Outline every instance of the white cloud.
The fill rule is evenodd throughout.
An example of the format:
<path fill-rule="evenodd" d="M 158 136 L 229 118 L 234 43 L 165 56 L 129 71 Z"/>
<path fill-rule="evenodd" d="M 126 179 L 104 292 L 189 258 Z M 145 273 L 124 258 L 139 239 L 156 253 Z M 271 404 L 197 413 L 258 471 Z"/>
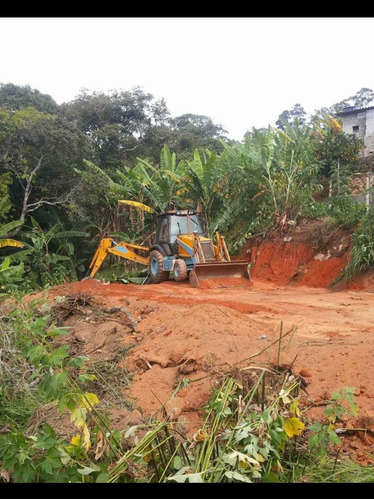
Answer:
<path fill-rule="evenodd" d="M 177 116 L 184 113 L 194 113 L 208 116 L 228 130 L 230 137 L 241 140 L 247 129 L 264 127 L 274 124 L 283 110 L 290 109 L 299 102 L 309 114 L 324 106 L 329 106 L 353 95 L 363 87 L 374 88 L 374 75 L 371 67 L 374 18 L 121 18 L 0 18 L 0 43 L 2 47 L 0 82 L 28 85 L 50 95 L 59 103 L 71 101 L 83 87 L 93 91 L 128 90 L 137 85 L 158 98 L 164 97 L 172 115 Z"/>

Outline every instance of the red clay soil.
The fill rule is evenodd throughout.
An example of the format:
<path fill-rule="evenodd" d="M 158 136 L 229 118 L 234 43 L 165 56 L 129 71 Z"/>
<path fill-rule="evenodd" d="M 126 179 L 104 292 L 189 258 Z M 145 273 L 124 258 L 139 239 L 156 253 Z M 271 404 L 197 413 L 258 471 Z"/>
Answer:
<path fill-rule="evenodd" d="M 347 263 L 350 242 L 341 234 L 339 244 L 335 242 L 322 252 L 309 243 L 282 239 L 243 248 L 240 259 L 246 256 L 252 264 L 250 286 L 191 287 L 188 282 L 178 283 L 172 280 L 155 285 L 106 284 L 94 279 L 59 286 L 49 291 L 50 298 L 86 296 L 88 305 L 79 308 L 79 313 L 61 316 L 62 323 L 73 327 L 63 343 L 70 342 L 72 354 L 87 354 L 91 362 L 111 360 L 133 375 L 132 384 L 123 392 L 136 404 L 133 411 L 118 410 L 114 422 L 117 427 L 123 429 L 149 416 L 164 418 L 166 413 L 169 418 L 180 423 L 182 429 L 189 435 L 201 426 L 200 408 L 210 400 L 212 389 L 220 378 L 237 368 L 256 371 L 261 366 L 273 367 L 277 361 L 279 335 L 284 334 L 279 362 L 305 381 L 307 389 L 301 395 L 305 418 L 320 418 L 331 393 L 353 386 L 359 411 L 356 419 L 351 418 L 344 422 L 344 427 L 366 429 L 341 434 L 343 441 L 341 452 L 365 463 L 370 463 L 369 453 L 374 453 L 374 277 L 369 274 L 353 281 L 348 287 L 329 287 Z M 99 308 L 102 312 L 101 316 L 95 313 Z"/>

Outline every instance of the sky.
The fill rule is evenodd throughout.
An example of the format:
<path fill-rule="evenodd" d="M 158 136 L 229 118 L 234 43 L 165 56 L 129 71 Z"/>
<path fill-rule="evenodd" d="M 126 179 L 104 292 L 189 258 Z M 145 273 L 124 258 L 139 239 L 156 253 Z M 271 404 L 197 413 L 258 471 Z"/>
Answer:
<path fill-rule="evenodd" d="M 138 86 L 158 99 L 164 98 L 171 115 L 175 117 L 187 113 L 207 116 L 226 130 L 229 138 L 241 141 L 248 129 L 273 126 L 282 112 L 300 103 L 308 115 L 351 97 L 363 88 L 374 89 L 373 43 L 374 18 L 340 17 L 62 17 L 1 17 L 0 22 L 0 83 L 11 83 L 22 86 L 26 85 L 52 97 L 58 104 L 71 101 L 84 89 L 92 92 L 129 91 Z"/>

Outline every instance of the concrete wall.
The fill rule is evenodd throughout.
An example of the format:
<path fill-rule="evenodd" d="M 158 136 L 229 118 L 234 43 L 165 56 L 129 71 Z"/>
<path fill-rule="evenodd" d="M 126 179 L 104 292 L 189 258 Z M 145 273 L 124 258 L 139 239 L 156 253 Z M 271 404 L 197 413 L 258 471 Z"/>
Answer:
<path fill-rule="evenodd" d="M 370 109 L 366 110 L 358 110 L 355 112 L 351 112 L 346 114 L 342 116 L 343 120 L 343 131 L 348 134 L 353 134 L 364 141 L 365 147 L 362 153 L 362 156 L 368 156 L 369 151 L 374 149 L 374 109 Z M 358 127 L 358 132 L 354 132 L 353 127 Z"/>
<path fill-rule="evenodd" d="M 374 150 L 374 109 L 371 109 L 366 111 L 366 136 L 364 140 L 365 142 L 365 150 L 364 152 L 365 156 L 367 155 L 370 150 Z"/>

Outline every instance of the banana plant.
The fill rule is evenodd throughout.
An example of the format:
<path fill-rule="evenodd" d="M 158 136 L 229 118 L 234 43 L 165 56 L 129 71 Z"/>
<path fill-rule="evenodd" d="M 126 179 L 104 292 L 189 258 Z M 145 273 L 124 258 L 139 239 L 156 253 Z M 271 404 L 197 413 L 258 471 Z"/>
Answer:
<path fill-rule="evenodd" d="M 303 211 L 305 206 L 312 198 L 313 193 L 320 189 L 317 180 L 319 165 L 315 157 L 315 152 L 314 145 L 312 140 L 310 127 L 305 125 L 296 125 L 292 126 L 285 122 L 285 130 L 278 129 L 274 137 L 275 146 L 276 146 L 273 165 L 274 165 L 274 182 L 272 194 L 276 197 L 278 213 L 286 219 L 296 219 Z"/>
<path fill-rule="evenodd" d="M 206 149 L 202 157 L 198 150 L 194 150 L 194 157 L 192 161 L 187 161 L 187 165 L 185 179 L 187 190 L 195 206 L 200 208 L 203 214 L 202 220 L 205 232 L 208 233 L 211 221 L 213 217 L 215 205 L 217 205 L 220 195 L 220 191 L 222 187 L 222 177 L 217 160 L 217 154 Z"/>
<path fill-rule="evenodd" d="M 242 246 L 246 238 L 257 232 L 264 223 L 264 212 L 263 207 L 269 207 L 269 193 L 264 184 L 263 173 L 271 157 L 269 150 L 269 131 L 265 129 L 253 129 L 246 137 L 245 144 L 239 144 L 228 145 L 222 142 L 225 151 L 217 158 L 215 169 L 220 178 L 220 187 L 216 195 L 220 203 L 214 203 L 213 216 L 210 229 L 211 234 L 218 230 L 225 233 L 230 246 L 229 251 L 234 253 Z"/>
<path fill-rule="evenodd" d="M 7 293 L 7 292 L 16 290 L 23 281 L 24 279 L 24 263 L 22 262 L 17 265 L 11 265 L 11 261 L 9 257 L 6 257 L 0 265 L 0 296 Z"/>
<path fill-rule="evenodd" d="M 0 264 L 0 295 L 13 289 L 17 288 L 17 284 L 23 280 L 24 267 L 23 262 L 17 266 L 12 266 L 10 257 L 6 257 Z M 12 238 L 4 237 L 15 228 L 21 226 L 24 222 L 17 220 L 6 224 L 0 227 L 0 249 L 7 247 L 23 248 L 24 244 L 21 242 Z"/>
<path fill-rule="evenodd" d="M 186 163 L 182 160 L 177 163 L 176 154 L 171 152 L 169 147 L 165 144 L 160 153 L 160 164 L 156 166 L 152 165 L 148 160 L 140 159 L 136 167 L 141 174 L 138 179 L 134 184 L 137 188 L 137 191 L 144 193 L 146 201 L 156 210 L 162 211 L 186 205 L 183 197 L 185 192 L 184 177 Z"/>
<path fill-rule="evenodd" d="M 123 184 L 111 182 L 109 186 L 111 190 L 120 199 L 120 204 L 129 206 L 128 224 L 124 231 L 132 236 L 142 234 L 144 240 L 151 236 L 146 234 L 149 220 L 145 216 L 147 212 L 151 213 L 160 212 L 178 207 L 185 207 L 185 202 L 183 198 L 185 189 L 184 178 L 185 161 L 177 162 L 175 153 L 172 153 L 167 145 L 164 145 L 160 153 L 160 161 L 159 165 L 153 165 L 149 160 L 138 158 L 138 163 L 132 168 L 126 166 L 122 169 L 116 172 L 120 180 Z M 149 206 L 150 210 L 137 210 L 141 207 Z M 122 203 L 124 197 L 133 203 Z M 150 221 L 151 226 L 155 226 L 153 216 Z"/>
<path fill-rule="evenodd" d="M 24 237 L 31 241 L 23 243 L 25 248 L 12 257 L 13 261 L 17 256 L 18 260 L 27 264 L 29 271 L 35 275 L 37 282 L 43 286 L 48 285 L 56 284 L 63 281 L 70 274 L 71 279 L 76 279 L 76 263 L 74 257 L 74 246 L 71 240 L 74 237 L 88 237 L 88 233 L 80 231 L 63 231 L 61 223 L 56 223 L 53 227 L 46 231 L 44 231 L 35 219 L 31 217 L 31 230 L 25 233 Z"/>

